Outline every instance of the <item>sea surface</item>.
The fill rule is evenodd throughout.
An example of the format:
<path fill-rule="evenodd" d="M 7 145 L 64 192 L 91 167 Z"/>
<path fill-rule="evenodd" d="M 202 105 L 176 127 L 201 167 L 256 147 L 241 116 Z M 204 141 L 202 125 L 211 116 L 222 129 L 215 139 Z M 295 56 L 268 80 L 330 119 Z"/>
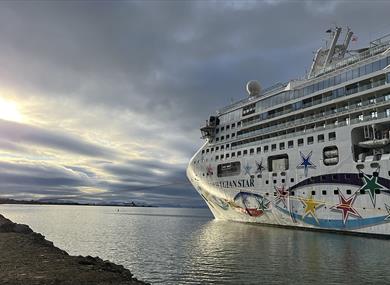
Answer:
<path fill-rule="evenodd" d="M 220 221 L 215 221 L 208 209 L 142 208 L 76 206 L 0 205 L 0 213 L 16 222 L 28 224 L 34 230 L 43 234 L 57 246 L 74 255 L 88 255 L 97 256 L 124 265 L 139 279 L 156 284 L 390 284 L 390 241 L 371 238 L 325 233 L 311 232 Z"/>

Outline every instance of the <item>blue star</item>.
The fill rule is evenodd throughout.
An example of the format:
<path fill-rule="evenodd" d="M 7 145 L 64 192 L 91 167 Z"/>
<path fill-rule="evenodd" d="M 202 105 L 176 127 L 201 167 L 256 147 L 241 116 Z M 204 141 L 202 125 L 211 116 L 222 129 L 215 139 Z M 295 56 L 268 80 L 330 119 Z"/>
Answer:
<path fill-rule="evenodd" d="M 312 154 L 312 150 L 306 157 L 301 151 L 300 154 L 302 161 L 297 167 L 298 168 L 304 168 L 304 173 L 306 178 L 308 175 L 308 168 L 316 168 L 316 166 L 310 161 Z"/>

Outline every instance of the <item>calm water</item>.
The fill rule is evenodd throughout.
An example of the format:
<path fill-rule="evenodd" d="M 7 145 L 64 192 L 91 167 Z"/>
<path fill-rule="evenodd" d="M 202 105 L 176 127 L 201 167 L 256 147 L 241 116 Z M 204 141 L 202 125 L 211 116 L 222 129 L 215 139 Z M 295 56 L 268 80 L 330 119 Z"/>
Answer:
<path fill-rule="evenodd" d="M 134 208 L 63 206 L 0 205 L 0 213 L 16 222 L 29 224 L 32 229 L 43 234 L 57 246 L 74 255 L 87 255 L 98 256 L 123 265 L 131 270 L 137 278 L 156 284 L 246 284 L 353 284 L 390 284 L 389 261 L 390 241 L 358 237 L 283 229 L 244 224 L 215 221 L 207 209 Z"/>

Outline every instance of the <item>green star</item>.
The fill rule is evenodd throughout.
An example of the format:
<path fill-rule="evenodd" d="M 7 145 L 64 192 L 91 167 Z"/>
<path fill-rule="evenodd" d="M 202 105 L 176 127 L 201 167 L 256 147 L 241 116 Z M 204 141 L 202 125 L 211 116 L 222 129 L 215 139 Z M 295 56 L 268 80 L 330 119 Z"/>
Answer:
<path fill-rule="evenodd" d="M 264 211 L 268 210 L 269 208 L 270 201 L 266 200 L 268 199 L 263 198 L 259 201 L 259 205 L 260 209 L 262 209 Z"/>
<path fill-rule="evenodd" d="M 366 194 L 368 190 L 368 192 L 372 201 L 374 207 L 375 207 L 376 199 L 376 190 L 385 189 L 384 187 L 377 182 L 378 178 L 378 177 L 373 175 L 371 178 L 367 176 L 367 175 L 363 173 L 363 179 L 365 184 L 358 190 L 364 190 Z"/>

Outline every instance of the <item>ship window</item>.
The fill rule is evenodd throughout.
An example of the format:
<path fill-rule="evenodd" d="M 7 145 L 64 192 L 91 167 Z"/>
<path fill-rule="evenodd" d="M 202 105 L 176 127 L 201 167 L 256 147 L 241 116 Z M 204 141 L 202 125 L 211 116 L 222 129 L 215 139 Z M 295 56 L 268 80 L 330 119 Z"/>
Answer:
<path fill-rule="evenodd" d="M 232 138 L 235 137 L 235 133 L 233 133 L 231 134 Z"/>
<path fill-rule="evenodd" d="M 237 156 L 241 156 L 241 151 L 238 151 L 237 154 Z"/>
<path fill-rule="evenodd" d="M 214 150 L 214 148 L 211 148 L 211 152 L 215 151 Z"/>
<path fill-rule="evenodd" d="M 238 122 L 237 125 L 237 127 L 240 127 L 241 126 L 241 122 Z"/>
<path fill-rule="evenodd" d="M 269 181 L 267 180 L 264 182 L 267 184 L 269 184 Z"/>
<path fill-rule="evenodd" d="M 272 144 L 271 147 L 271 151 L 275 151 L 276 149 L 276 144 Z"/>
<path fill-rule="evenodd" d="M 234 122 L 231 126 L 231 128 L 235 128 L 235 124 Z"/>
<path fill-rule="evenodd" d="M 209 153 L 210 149 L 208 149 L 207 148 L 206 153 Z"/>
<path fill-rule="evenodd" d="M 378 61 L 376 61 L 372 63 L 373 65 L 373 72 L 378 71 L 380 68 L 380 62 Z"/>
<path fill-rule="evenodd" d="M 228 124 L 226 127 L 226 130 L 229 130 L 230 128 L 230 126 Z"/>
<path fill-rule="evenodd" d="M 268 169 L 270 172 L 273 171 L 285 171 L 289 169 L 289 161 L 288 156 L 287 154 L 284 154 L 280 155 L 268 156 Z"/>
<path fill-rule="evenodd" d="M 224 149 L 224 145 L 221 145 L 220 148 L 222 151 Z"/>
<path fill-rule="evenodd" d="M 384 69 L 387 65 L 387 58 L 384 58 L 380 60 L 380 69 Z"/>
<path fill-rule="evenodd" d="M 301 137 L 301 139 L 298 139 L 298 146 L 303 146 L 304 141 Z"/>
<path fill-rule="evenodd" d="M 346 192 L 347 195 L 351 195 L 352 191 L 349 189 L 347 189 Z"/>
<path fill-rule="evenodd" d="M 242 116 L 246 116 L 254 113 L 255 111 L 255 103 L 248 105 L 244 107 L 243 106 Z"/>
<path fill-rule="evenodd" d="M 277 176 L 277 173 L 273 172 L 275 173 L 272 173 L 272 176 L 275 177 Z"/>
<path fill-rule="evenodd" d="M 290 195 L 293 196 L 295 196 L 295 192 L 293 191 L 291 191 Z"/>
<path fill-rule="evenodd" d="M 366 70 L 366 74 L 373 72 L 372 71 L 372 64 L 371 63 L 366 65 L 365 64 Z"/>
<path fill-rule="evenodd" d="M 256 149 L 257 153 L 261 153 L 261 147 L 257 147 L 257 151 Z"/>
<path fill-rule="evenodd" d="M 268 152 L 268 146 L 264 146 L 264 152 Z"/>
<path fill-rule="evenodd" d="M 339 194 L 339 190 L 337 189 L 335 190 L 334 191 L 334 195 L 338 195 Z"/>
<path fill-rule="evenodd" d="M 313 189 L 313 191 L 311 191 L 311 195 L 316 195 L 316 193 Z"/>
<path fill-rule="evenodd" d="M 239 161 L 235 162 L 220 164 L 217 167 L 217 175 L 218 177 L 222 177 L 238 175 L 241 173 L 241 165 Z"/>
<path fill-rule="evenodd" d="M 250 150 L 250 155 L 253 155 L 254 153 L 254 149 L 252 147 Z"/>
<path fill-rule="evenodd" d="M 228 135 L 230 134 L 226 135 L 226 139 L 229 139 L 230 135 Z"/>
<path fill-rule="evenodd" d="M 276 184 L 277 182 L 277 180 L 273 180 L 273 183 Z"/>
<path fill-rule="evenodd" d="M 243 153 L 244 156 L 247 155 L 248 151 L 247 153 L 247 150 L 244 150 Z"/>
<path fill-rule="evenodd" d="M 230 148 L 229 147 L 229 144 L 226 144 L 226 149 Z"/>
<path fill-rule="evenodd" d="M 224 127 L 221 127 L 221 131 L 224 131 Z"/>
<path fill-rule="evenodd" d="M 219 128 L 216 128 L 216 134 L 220 133 L 219 132 Z"/>
<path fill-rule="evenodd" d="M 288 141 L 288 148 L 293 148 L 294 147 L 294 143 L 291 139 L 291 141 Z"/>
<path fill-rule="evenodd" d="M 317 139 L 319 143 L 324 142 L 324 134 L 319 134 L 321 135 L 318 135 Z"/>
<path fill-rule="evenodd" d="M 336 133 L 334 132 L 332 132 L 328 134 L 328 137 L 329 141 L 335 140 L 336 138 Z"/>
<path fill-rule="evenodd" d="M 307 142 L 308 146 L 309 144 L 313 144 L 314 140 L 315 139 L 311 136 L 307 138 Z"/>
<path fill-rule="evenodd" d="M 217 143 L 219 141 L 219 137 L 217 137 L 216 139 Z"/>
<path fill-rule="evenodd" d="M 290 182 L 293 183 L 294 183 L 294 178 L 290 178 Z"/>
<path fill-rule="evenodd" d="M 228 152 L 226 155 L 226 158 L 229 158 L 230 154 Z"/>
<path fill-rule="evenodd" d="M 215 158 L 215 160 L 219 160 L 219 156 L 217 155 Z"/>
<path fill-rule="evenodd" d="M 326 190 L 322 190 L 322 195 L 327 195 L 327 191 Z"/>
<path fill-rule="evenodd" d="M 231 157 L 235 157 L 235 152 L 232 152 Z"/>
<path fill-rule="evenodd" d="M 218 145 L 216 148 L 216 151 L 220 150 L 219 149 Z"/>
<path fill-rule="evenodd" d="M 285 149 L 285 143 L 283 142 L 282 141 L 279 145 L 279 149 L 281 150 Z"/>
<path fill-rule="evenodd" d="M 221 138 L 221 141 L 224 140 L 224 136 L 221 136 L 220 140 Z"/>
<path fill-rule="evenodd" d="M 224 159 L 224 155 L 223 154 L 219 157 L 222 159 Z"/>
<path fill-rule="evenodd" d="M 205 150 L 202 150 L 202 154 L 206 153 L 205 152 Z"/>

